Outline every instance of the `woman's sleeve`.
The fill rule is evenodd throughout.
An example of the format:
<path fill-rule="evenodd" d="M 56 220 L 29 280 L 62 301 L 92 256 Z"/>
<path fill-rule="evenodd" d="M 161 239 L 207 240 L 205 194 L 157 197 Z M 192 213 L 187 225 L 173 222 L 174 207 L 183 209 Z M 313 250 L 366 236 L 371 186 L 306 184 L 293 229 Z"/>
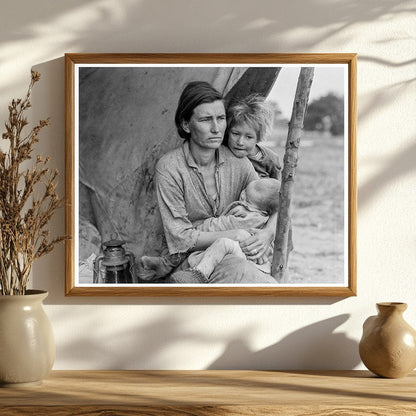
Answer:
<path fill-rule="evenodd" d="M 196 245 L 200 231 L 195 229 L 188 218 L 188 213 L 185 204 L 183 193 L 182 185 L 174 179 L 172 175 L 163 173 L 158 168 L 156 171 L 156 188 L 158 203 L 164 230 L 165 236 L 170 254 L 184 253 L 189 251 Z"/>
<path fill-rule="evenodd" d="M 214 232 L 232 230 L 242 228 L 234 216 L 227 216 L 223 215 L 218 217 L 213 217 L 206 219 L 201 223 L 196 226 L 196 229 L 205 232 Z"/>
<path fill-rule="evenodd" d="M 206 232 L 219 231 L 224 231 L 240 229 L 248 230 L 252 228 L 261 228 L 267 223 L 268 217 L 264 216 L 259 213 L 249 212 L 246 217 L 243 218 L 232 215 L 222 215 L 218 217 L 214 217 L 206 219 L 201 223 L 196 226 L 196 229 L 202 231 Z"/>

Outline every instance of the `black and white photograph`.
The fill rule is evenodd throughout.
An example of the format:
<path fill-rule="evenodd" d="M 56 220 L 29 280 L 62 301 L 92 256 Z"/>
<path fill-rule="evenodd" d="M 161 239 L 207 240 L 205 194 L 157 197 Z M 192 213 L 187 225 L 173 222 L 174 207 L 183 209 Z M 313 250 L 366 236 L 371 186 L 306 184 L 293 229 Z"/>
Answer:
<path fill-rule="evenodd" d="M 316 294 L 350 296 L 355 294 L 355 78 L 355 56 L 331 53 L 324 57 L 303 55 L 247 55 L 215 57 L 203 54 L 169 56 L 67 54 L 67 157 L 67 230 L 72 239 L 67 242 L 67 294 L 151 295 L 280 295 L 299 296 Z"/>

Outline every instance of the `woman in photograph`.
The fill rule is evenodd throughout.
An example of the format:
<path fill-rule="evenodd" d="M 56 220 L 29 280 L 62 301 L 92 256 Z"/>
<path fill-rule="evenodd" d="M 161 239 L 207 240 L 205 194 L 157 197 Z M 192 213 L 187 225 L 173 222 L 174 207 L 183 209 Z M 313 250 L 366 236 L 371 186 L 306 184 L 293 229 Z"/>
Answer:
<path fill-rule="evenodd" d="M 271 241 L 271 234 L 268 229 L 253 236 L 246 230 L 251 225 L 245 223 L 242 217 L 242 228 L 224 231 L 200 231 L 197 226 L 209 218 L 213 223 L 221 215 L 229 204 L 239 199 L 241 193 L 251 181 L 258 179 L 258 175 L 247 157 L 237 157 L 226 147 L 222 145 L 226 128 L 226 114 L 222 95 L 207 82 L 190 82 L 181 93 L 175 117 L 175 121 L 179 135 L 184 139 L 183 145 L 165 154 L 156 165 L 156 185 L 158 201 L 166 240 L 170 255 L 182 260 L 194 251 L 204 250 L 218 239 L 225 237 L 239 242 L 245 255 L 252 260 L 262 256 Z M 251 283 L 256 284 L 277 283 L 270 275 L 260 271 L 250 262 L 235 256 L 229 255 L 216 267 L 210 279 L 210 283 Z M 173 283 L 185 281 L 175 279 L 176 272 L 170 277 Z M 188 268 L 186 260 L 181 268 Z M 186 283 L 199 283 L 190 280 Z"/>

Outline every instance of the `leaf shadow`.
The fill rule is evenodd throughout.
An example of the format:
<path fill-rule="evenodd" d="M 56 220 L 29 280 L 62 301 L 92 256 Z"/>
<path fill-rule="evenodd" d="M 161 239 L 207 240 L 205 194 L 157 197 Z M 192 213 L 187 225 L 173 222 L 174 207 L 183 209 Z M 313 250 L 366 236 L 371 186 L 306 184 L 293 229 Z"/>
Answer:
<path fill-rule="evenodd" d="M 361 362 L 358 353 L 358 343 L 342 332 L 334 332 L 337 328 L 346 322 L 350 316 L 349 314 L 342 314 L 312 324 L 294 331 L 275 344 L 255 352 L 250 348 L 247 335 L 235 339 L 228 343 L 222 355 L 210 364 L 206 369 L 255 369 L 260 370 L 265 369 L 288 370 L 301 369 L 305 370 L 312 369 L 330 369 L 334 370 L 338 369 L 353 368 Z"/>

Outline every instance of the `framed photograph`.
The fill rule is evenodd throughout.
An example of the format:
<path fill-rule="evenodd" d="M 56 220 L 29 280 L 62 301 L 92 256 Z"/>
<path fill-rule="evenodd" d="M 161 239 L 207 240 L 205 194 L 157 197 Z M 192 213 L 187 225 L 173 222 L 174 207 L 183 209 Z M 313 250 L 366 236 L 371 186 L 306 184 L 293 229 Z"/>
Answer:
<path fill-rule="evenodd" d="M 75 296 L 325 296 L 344 297 L 356 295 L 356 54 L 66 54 L 66 233 L 71 237 L 66 243 L 66 295 Z"/>

